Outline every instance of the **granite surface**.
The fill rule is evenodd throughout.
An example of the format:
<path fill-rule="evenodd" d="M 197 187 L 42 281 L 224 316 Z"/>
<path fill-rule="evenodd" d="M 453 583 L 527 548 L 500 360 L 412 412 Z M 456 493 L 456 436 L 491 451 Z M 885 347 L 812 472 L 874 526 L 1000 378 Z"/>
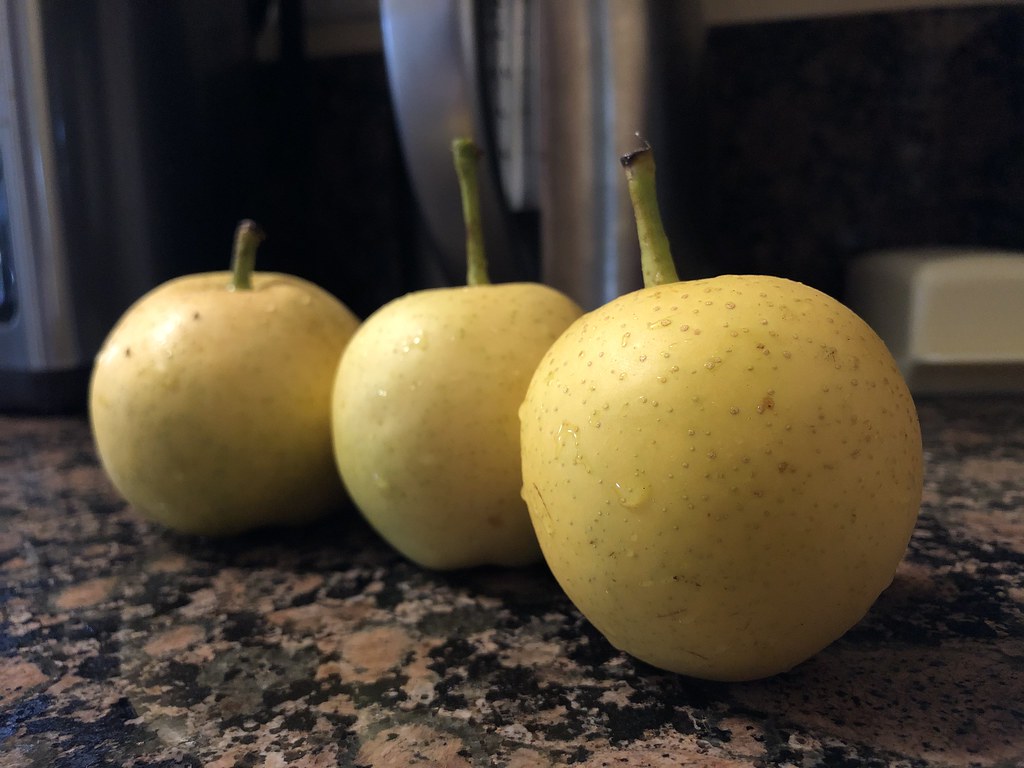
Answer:
<path fill-rule="evenodd" d="M 444 575 L 421 571 L 389 550 L 349 509 L 308 530 L 263 532 L 225 542 L 178 537 L 140 521 L 118 498 L 98 466 L 84 419 L 0 417 L 0 766 L 108 766 L 510 766 L 1024 766 L 1024 401 L 1019 398 L 947 399 L 919 402 L 926 450 L 926 486 L 920 522 L 894 582 L 860 624 L 822 653 L 787 674 L 751 684 L 713 684 L 660 672 L 618 653 L 580 617 L 543 566 L 523 571 L 487 569 Z"/>

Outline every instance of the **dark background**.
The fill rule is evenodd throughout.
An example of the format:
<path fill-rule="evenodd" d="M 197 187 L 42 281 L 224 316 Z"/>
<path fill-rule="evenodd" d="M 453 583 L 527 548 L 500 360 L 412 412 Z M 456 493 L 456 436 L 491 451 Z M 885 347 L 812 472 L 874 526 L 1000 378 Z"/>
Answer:
<path fill-rule="evenodd" d="M 696 101 L 699 131 L 687 153 L 695 158 L 693 211 L 680 212 L 695 227 L 693 250 L 674 252 L 683 276 L 752 271 L 792 277 L 841 297 L 846 260 L 871 249 L 926 245 L 969 245 L 1024 250 L 1024 7 L 999 5 L 709 27 Z M 379 40 L 362 53 L 310 51 L 307 44 L 310 20 L 307 4 L 284 1 L 273 27 L 279 49 L 274 57 L 257 57 L 238 30 L 221 35 L 205 9 L 202 33 L 189 28 L 188 4 L 130 4 L 138 29 L 160 30 L 126 58 L 148 63 L 152 71 L 134 73 L 141 106 L 149 217 L 164 254 L 153 280 L 188 271 L 226 268 L 233 226 L 242 217 L 256 218 L 268 232 L 258 267 L 295 272 L 335 292 L 362 317 L 397 294 L 425 285 L 421 266 L 433 248 L 416 208 L 399 147 Z M 79 222 L 82 262 L 91 261 L 97 245 L 124 227 L 100 216 Z M 267 3 L 251 2 L 245 6 L 251 30 L 267 27 Z M 102 196 L 104 189 L 68 189 L 68 197 Z M 72 30 L 58 48 L 66 52 L 81 36 Z M 88 169 L 71 169 L 70 178 L 89 178 Z M 240 20 L 224 11 L 224 29 Z"/>
<path fill-rule="evenodd" d="M 753 271 L 792 277 L 841 297 L 845 264 L 849 258 L 875 249 L 907 246 L 962 245 L 1024 250 L 1024 7 L 997 6 L 904 12 L 710 27 L 703 64 L 700 105 L 702 132 L 693 151 L 699 155 L 696 252 L 675 254 L 683 274 Z M 268 220 L 288 234 L 289 244 L 306 254 L 344 253 L 340 258 L 309 262 L 308 271 L 363 312 L 417 284 L 416 265 L 409 261 L 428 248 L 404 173 L 387 96 L 382 56 L 373 54 L 306 59 L 289 72 L 284 64 L 267 66 L 262 84 L 268 115 L 286 98 L 304 119 L 279 127 L 286 141 L 303 148 L 297 161 L 282 156 L 267 172 L 278 177 L 270 187 L 283 192 Z M 298 92 L 285 84 L 291 76 L 300 84 Z M 297 186 L 295 167 L 307 168 Z"/>
<path fill-rule="evenodd" d="M 185 0 L 157 3 L 111 0 L 71 4 L 48 0 L 43 6 L 49 94 L 73 304 L 68 311 L 84 355 L 71 387 L 79 407 L 91 356 L 120 314 L 144 291 L 176 275 L 227 268 L 234 226 L 242 218 L 255 218 L 269 234 L 258 255 L 257 268 L 297 273 L 333 292 L 362 317 L 406 291 L 437 284 L 436 251 L 416 206 L 397 134 L 373 0 L 351 0 L 332 6 L 358 17 L 324 24 L 325 1 Z M 662 212 L 689 233 L 674 239 L 674 254 L 684 278 L 732 272 L 759 272 L 797 279 L 844 299 L 844 269 L 851 258 L 876 249 L 945 245 L 1024 250 L 1024 5 L 1004 4 L 714 26 L 707 29 L 697 88 L 679 86 L 693 111 L 697 130 L 681 139 L 692 171 L 688 209 Z M 3 262 L 0 266 L 6 319 L 27 299 Z M 27 399 L 49 376 L 15 373 Z"/>

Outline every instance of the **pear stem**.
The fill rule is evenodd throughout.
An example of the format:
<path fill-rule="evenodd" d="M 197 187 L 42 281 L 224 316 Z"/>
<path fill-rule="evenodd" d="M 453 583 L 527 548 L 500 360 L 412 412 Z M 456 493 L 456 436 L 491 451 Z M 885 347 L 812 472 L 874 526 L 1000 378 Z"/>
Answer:
<path fill-rule="evenodd" d="M 480 211 L 478 168 L 481 151 L 470 138 L 456 138 L 452 143 L 452 150 L 455 168 L 459 183 L 466 234 L 467 286 L 490 284 Z"/>
<path fill-rule="evenodd" d="M 252 276 L 255 266 L 255 255 L 260 244 L 265 238 L 265 234 L 258 224 L 248 218 L 240 222 L 236 228 L 231 266 L 231 281 L 229 286 L 231 290 L 252 290 Z"/>
<path fill-rule="evenodd" d="M 644 285 L 650 287 L 678 281 L 679 279 L 664 229 L 657 200 L 653 151 L 649 143 L 645 139 L 639 148 L 621 157 L 620 161 L 625 170 L 628 189 L 633 207 L 641 253 L 641 263 Z"/>

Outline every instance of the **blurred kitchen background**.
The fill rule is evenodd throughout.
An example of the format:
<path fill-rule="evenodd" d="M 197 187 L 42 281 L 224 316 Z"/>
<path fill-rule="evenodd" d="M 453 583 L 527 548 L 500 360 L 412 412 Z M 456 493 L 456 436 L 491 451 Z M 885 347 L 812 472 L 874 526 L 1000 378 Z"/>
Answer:
<path fill-rule="evenodd" d="M 486 149 L 485 214 L 495 279 L 545 279 L 591 307 L 640 283 L 617 156 L 633 147 L 636 130 L 654 143 L 667 226 L 683 277 L 742 271 L 791 276 L 843 299 L 848 260 L 879 249 L 958 245 L 1024 252 L 1024 6 L 1017 2 L 870 0 L 612 0 L 548 3 L 531 0 L 160 0 L 0 0 L 0 409 L 61 410 L 83 408 L 84 378 L 99 342 L 131 300 L 172 275 L 226 268 L 236 221 L 254 217 L 268 232 L 257 266 L 300 274 L 332 291 L 362 316 L 407 290 L 462 281 L 461 213 L 447 152 L 452 132 L 470 131 Z"/>

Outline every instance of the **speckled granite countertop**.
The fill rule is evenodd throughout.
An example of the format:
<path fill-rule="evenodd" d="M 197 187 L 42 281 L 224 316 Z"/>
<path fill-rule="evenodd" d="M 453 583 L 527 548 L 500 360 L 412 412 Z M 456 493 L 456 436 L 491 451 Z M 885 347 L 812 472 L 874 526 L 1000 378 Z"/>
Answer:
<path fill-rule="evenodd" d="M 176 537 L 137 520 L 115 495 L 95 461 L 87 425 L 80 419 L 0 418 L 0 766 L 446 766 L 677 766 L 1024 765 L 1024 399 L 931 400 L 920 403 L 928 464 L 922 518 L 894 583 L 864 621 L 833 646 L 788 674 L 752 684 L 712 684 L 662 673 L 617 653 L 576 613 L 544 568 L 516 572 L 488 568 L 449 576 L 424 572 L 391 553 L 350 510 L 335 520 L 304 531 L 262 533 L 222 543 Z"/>

